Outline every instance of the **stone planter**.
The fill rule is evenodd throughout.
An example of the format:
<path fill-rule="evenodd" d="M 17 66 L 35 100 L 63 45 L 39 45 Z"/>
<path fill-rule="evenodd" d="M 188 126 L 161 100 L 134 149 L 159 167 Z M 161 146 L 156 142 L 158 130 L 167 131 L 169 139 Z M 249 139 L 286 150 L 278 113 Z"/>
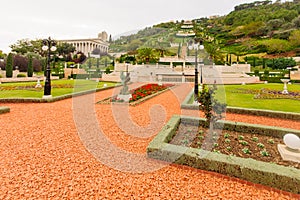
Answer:
<path fill-rule="evenodd" d="M 244 158 L 206 151 L 206 150 L 187 147 L 170 144 L 168 143 L 176 133 L 179 124 L 183 121 L 192 125 L 201 125 L 204 123 L 205 119 L 191 117 L 173 116 L 152 141 L 147 148 L 147 155 L 151 158 L 178 164 L 186 165 L 200 169 L 212 171 L 256 183 L 295 193 L 300 195 L 300 170 L 296 168 L 283 166 L 274 163 L 270 163 L 259 161 L 249 158 Z M 224 121 L 219 121 L 224 130 L 235 130 L 233 131 L 270 135 L 277 137 L 281 137 L 287 133 L 293 133 L 299 136 L 300 135 L 300 131 L 296 130 L 249 124 L 236 122 Z"/>

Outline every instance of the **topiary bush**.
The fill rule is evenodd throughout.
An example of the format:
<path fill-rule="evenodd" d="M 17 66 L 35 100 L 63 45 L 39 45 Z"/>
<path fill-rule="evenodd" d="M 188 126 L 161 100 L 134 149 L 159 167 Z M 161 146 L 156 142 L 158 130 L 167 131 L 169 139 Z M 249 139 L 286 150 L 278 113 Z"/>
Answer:
<path fill-rule="evenodd" d="M 26 74 L 18 74 L 17 77 L 20 78 L 26 77 Z"/>

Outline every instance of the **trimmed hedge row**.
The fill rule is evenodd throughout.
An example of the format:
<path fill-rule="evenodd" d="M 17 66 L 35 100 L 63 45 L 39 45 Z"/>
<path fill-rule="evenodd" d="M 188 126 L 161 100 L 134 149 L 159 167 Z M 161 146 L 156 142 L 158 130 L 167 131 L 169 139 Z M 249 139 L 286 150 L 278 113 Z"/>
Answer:
<path fill-rule="evenodd" d="M 174 115 L 169 121 L 152 141 L 147 148 L 147 153 L 148 157 L 178 164 L 186 165 L 200 169 L 211 171 L 246 180 L 251 182 L 265 185 L 298 194 L 300 194 L 300 188 L 298 187 L 300 183 L 300 170 L 292 167 L 288 167 L 260 161 L 221 154 L 207 151 L 200 149 L 186 147 L 174 145 L 168 143 L 176 133 L 178 125 L 183 121 L 186 123 L 194 124 L 203 124 L 206 119 L 190 117 L 185 117 Z M 241 123 L 238 123 L 226 121 L 220 121 L 219 125 L 223 126 L 225 130 L 231 130 L 262 134 L 267 135 L 271 135 L 275 137 L 280 137 L 287 133 L 293 133 L 300 136 L 300 131 L 298 130 L 287 129 Z"/>
<path fill-rule="evenodd" d="M 0 107 L 0 114 L 2 114 L 10 112 L 10 108 L 8 107 Z"/>
<path fill-rule="evenodd" d="M 226 109 L 226 112 L 230 113 L 243 114 L 247 115 L 264 116 L 268 117 L 285 119 L 294 120 L 300 120 L 300 114 L 296 113 L 286 112 L 277 111 L 273 111 L 258 109 L 245 108 L 233 107 L 228 106 Z M 189 100 L 191 99 L 193 95 L 193 90 L 186 98 L 181 105 L 181 107 L 182 109 L 199 110 L 199 106 L 197 105 L 189 104 Z"/>

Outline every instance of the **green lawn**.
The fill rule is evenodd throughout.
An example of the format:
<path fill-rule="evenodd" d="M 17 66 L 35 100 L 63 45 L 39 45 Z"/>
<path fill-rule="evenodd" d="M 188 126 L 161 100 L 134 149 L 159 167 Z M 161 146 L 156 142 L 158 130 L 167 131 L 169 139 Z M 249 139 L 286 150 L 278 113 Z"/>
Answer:
<path fill-rule="evenodd" d="M 115 84 L 117 83 L 109 82 L 100 82 L 98 83 L 94 81 L 86 80 L 55 80 L 51 81 L 51 83 L 52 88 L 51 93 L 53 97 L 59 96 L 67 94 L 71 94 L 75 92 L 79 92 L 99 88 L 103 88 L 105 83 L 107 87 L 108 87 L 117 85 Z M 36 84 L 36 82 L 23 82 L 21 83 L 2 83 L 0 86 L 0 98 L 42 98 L 44 93 L 44 89 L 42 88 L 35 88 Z M 43 82 L 40 83 L 43 85 Z"/>
<path fill-rule="evenodd" d="M 224 85 L 227 106 L 248 108 L 261 109 L 280 111 L 300 113 L 300 100 L 284 99 L 255 99 L 254 96 L 256 94 L 249 94 L 239 93 L 233 92 L 240 88 L 253 90 L 265 88 L 282 91 L 283 89 L 283 84 L 253 84 L 249 85 Z M 288 85 L 288 91 L 295 91 L 300 92 L 300 85 L 293 84 L 295 85 Z M 218 96 L 224 99 L 224 92 L 222 92 L 223 88 L 220 89 Z"/>

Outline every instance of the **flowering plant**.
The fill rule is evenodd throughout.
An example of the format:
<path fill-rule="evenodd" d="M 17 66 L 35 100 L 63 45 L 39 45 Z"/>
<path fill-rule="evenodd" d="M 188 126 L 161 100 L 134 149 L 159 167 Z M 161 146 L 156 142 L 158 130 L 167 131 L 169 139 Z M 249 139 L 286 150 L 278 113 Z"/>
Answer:
<path fill-rule="evenodd" d="M 294 91 L 295 92 L 290 92 L 287 94 L 282 94 L 282 91 L 267 89 L 261 89 L 259 93 L 254 96 L 254 98 L 259 99 L 289 99 L 300 100 L 300 92 Z"/>
<path fill-rule="evenodd" d="M 162 85 L 154 84 L 150 83 L 152 84 L 147 84 L 135 89 L 134 89 L 129 92 L 132 94 L 132 99 L 131 97 L 130 102 L 133 102 L 138 100 L 142 98 L 153 94 L 166 89 L 169 87 L 174 86 L 171 84 L 164 84 Z"/>

